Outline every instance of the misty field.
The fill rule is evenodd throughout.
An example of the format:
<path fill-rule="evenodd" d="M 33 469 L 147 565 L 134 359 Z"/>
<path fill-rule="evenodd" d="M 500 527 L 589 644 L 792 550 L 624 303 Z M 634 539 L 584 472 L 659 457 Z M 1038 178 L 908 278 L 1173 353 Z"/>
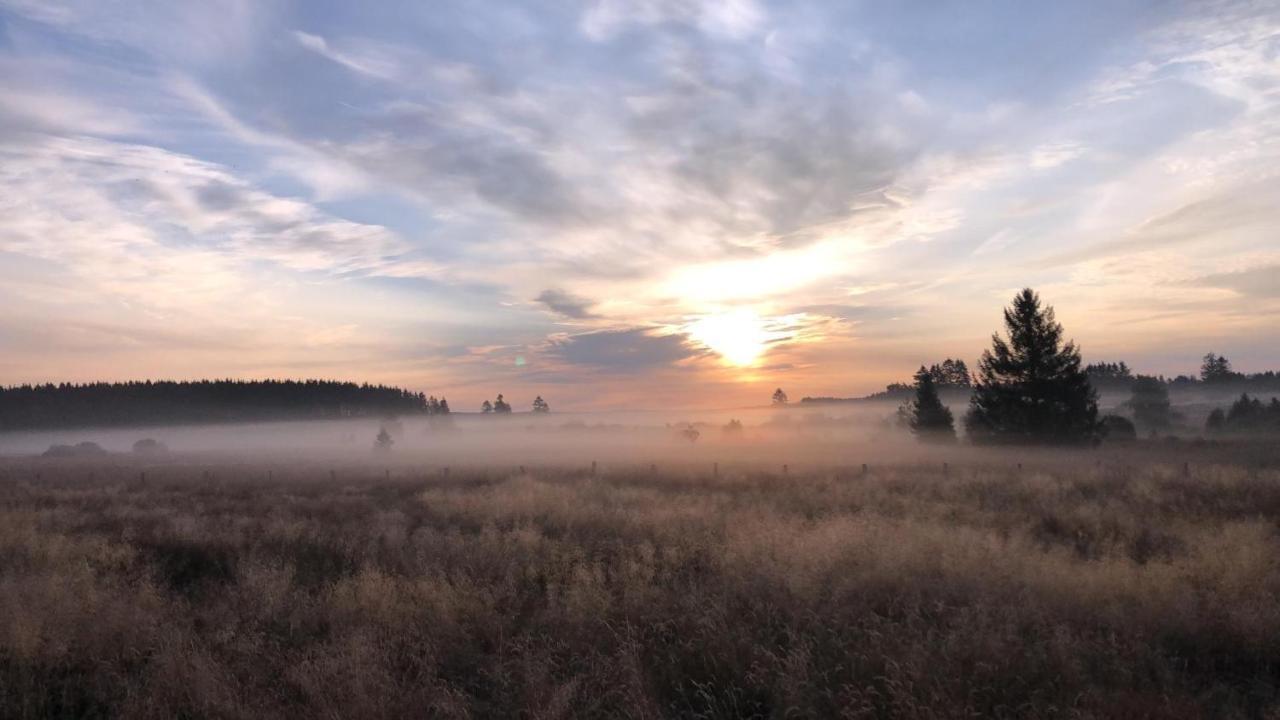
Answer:
<path fill-rule="evenodd" d="M 0 717 L 342 717 L 1280 717 L 1280 476 L 1275 448 L 1164 451 L 1154 447 L 1123 452 L 999 456 L 971 451 L 943 467 L 940 456 L 922 455 L 917 464 L 823 467 L 631 465 L 528 469 L 340 467 L 313 465 L 3 461 L 0 471 Z"/>

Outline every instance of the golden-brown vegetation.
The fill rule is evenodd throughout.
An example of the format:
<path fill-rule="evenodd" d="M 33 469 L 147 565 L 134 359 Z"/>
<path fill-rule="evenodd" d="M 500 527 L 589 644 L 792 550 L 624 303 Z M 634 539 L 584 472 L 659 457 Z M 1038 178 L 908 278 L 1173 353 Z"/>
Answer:
<path fill-rule="evenodd" d="M 799 470 L 771 473 L 723 464 L 718 475 L 686 469 L 571 470 L 408 472 L 329 475 L 328 470 L 216 468 L 211 476 L 180 464 L 148 469 L 62 464 L 6 464 L 0 484 L 0 716 L 7 717 L 826 717 L 1277 717 L 1280 672 L 1280 474 L 1254 464 L 1183 465 L 1095 460 L 1084 453 L 1076 459 L 964 464 Z"/>

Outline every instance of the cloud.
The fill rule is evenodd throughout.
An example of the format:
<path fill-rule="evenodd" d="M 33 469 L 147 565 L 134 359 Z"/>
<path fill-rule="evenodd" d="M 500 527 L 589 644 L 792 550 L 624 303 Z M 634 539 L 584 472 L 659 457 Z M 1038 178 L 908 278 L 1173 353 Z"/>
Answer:
<path fill-rule="evenodd" d="M 607 41 L 629 26 L 650 27 L 667 23 L 695 27 L 710 34 L 732 38 L 741 39 L 757 33 L 765 23 L 766 14 L 763 8 L 753 0 L 594 0 L 582 17 L 579 28 L 590 38 L 597 41 Z"/>
<path fill-rule="evenodd" d="M 644 327 L 619 330 L 609 330 L 578 334 L 552 340 L 548 349 L 551 354 L 573 365 L 581 365 L 614 372 L 632 372 L 669 366 L 702 353 L 691 346 L 687 335 L 678 333 L 672 334 L 657 334 L 652 330 Z"/>
<path fill-rule="evenodd" d="M 1051 169 L 1059 166 L 1081 157 L 1086 150 L 1079 145 L 1071 143 L 1053 143 L 1039 146 L 1032 151 L 1029 160 L 1030 166 L 1035 169 Z"/>
<path fill-rule="evenodd" d="M 299 45 L 346 68 L 361 74 L 384 80 L 393 79 L 400 75 L 401 66 L 391 58 L 371 52 L 361 53 L 340 51 L 335 49 L 321 36 L 295 30 L 293 36 Z"/>
<path fill-rule="evenodd" d="M 1248 298 L 1280 298 L 1280 265 L 1270 265 L 1262 267 L 1232 272 L 1218 273 L 1199 277 L 1180 283 L 1187 286 L 1216 288 L 1229 290 Z"/>
<path fill-rule="evenodd" d="M 270 4 L 247 0 L 211 0 L 199 3 L 125 2 L 105 4 L 91 0 L 1 0 L 0 5 L 28 19 L 103 43 L 143 50 L 147 55 L 168 61 L 201 65 L 218 64 L 223 66 L 246 59 L 267 23 L 264 16 L 270 15 Z"/>
<path fill-rule="evenodd" d="M 599 317 L 590 311 L 594 303 L 586 298 L 582 298 L 562 290 L 553 288 L 545 290 L 539 294 L 535 300 L 541 303 L 552 311 L 573 319 L 589 319 Z"/>
<path fill-rule="evenodd" d="M 239 179 L 224 167 L 153 147 L 103 140 L 28 135 L 18 142 L 0 143 L 0 205 L 6 218 L 6 231 L 0 238 L 0 249 L 55 261 L 116 282 L 119 263 L 198 252 L 216 254 L 228 261 L 245 262 L 267 261 L 292 270 L 375 274 L 408 246 L 382 226 L 338 220 L 299 200 L 270 194 Z"/>

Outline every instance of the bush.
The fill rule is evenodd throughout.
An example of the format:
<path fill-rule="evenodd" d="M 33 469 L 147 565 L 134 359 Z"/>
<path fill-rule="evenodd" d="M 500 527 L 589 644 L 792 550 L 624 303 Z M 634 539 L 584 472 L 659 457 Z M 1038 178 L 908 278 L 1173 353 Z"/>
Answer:
<path fill-rule="evenodd" d="M 163 443 L 151 438 L 145 438 L 137 441 L 133 444 L 132 449 L 133 453 L 139 455 L 162 455 L 168 453 L 168 447 Z"/>
<path fill-rule="evenodd" d="M 1111 442 L 1127 442 L 1136 440 L 1137 433 L 1135 424 L 1127 418 L 1117 415 L 1106 415 L 1101 420 L 1104 438 Z"/>
<path fill-rule="evenodd" d="M 54 444 L 43 453 L 43 457 L 58 458 L 91 458 L 108 456 L 108 452 L 96 443 L 85 441 L 74 445 Z"/>

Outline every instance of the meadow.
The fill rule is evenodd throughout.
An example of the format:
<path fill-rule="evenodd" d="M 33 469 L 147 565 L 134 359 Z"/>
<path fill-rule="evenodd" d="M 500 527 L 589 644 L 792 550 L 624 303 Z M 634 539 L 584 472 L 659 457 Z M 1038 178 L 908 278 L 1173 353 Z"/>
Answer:
<path fill-rule="evenodd" d="M 1119 450 L 1002 454 L 971 449 L 923 450 L 891 462 L 817 464 L 632 462 L 514 467 L 348 464 L 340 466 L 226 457 L 65 461 L 0 459 L 0 716 L 8 718 L 762 717 L 1280 718 L 1280 451 L 1273 447 L 1142 442 Z"/>

